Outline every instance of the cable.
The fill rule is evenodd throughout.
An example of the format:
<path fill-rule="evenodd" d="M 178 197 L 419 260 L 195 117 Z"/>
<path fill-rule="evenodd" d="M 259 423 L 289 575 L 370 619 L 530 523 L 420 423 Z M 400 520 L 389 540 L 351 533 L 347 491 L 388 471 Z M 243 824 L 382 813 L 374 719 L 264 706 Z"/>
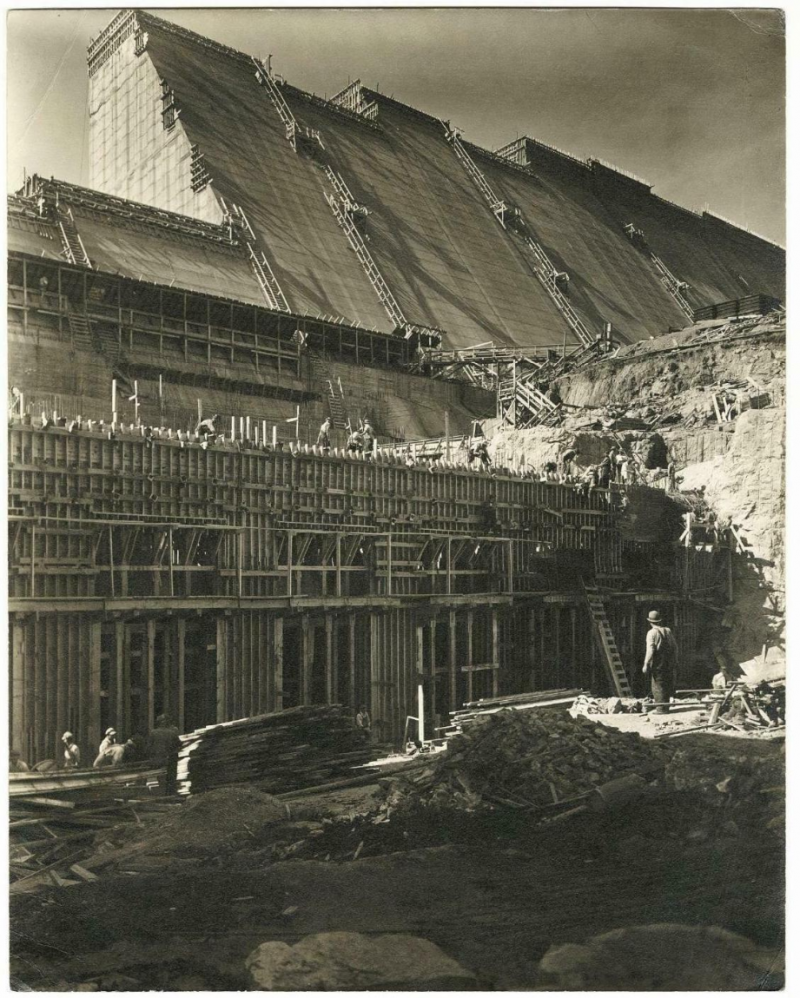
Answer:
<path fill-rule="evenodd" d="M 50 82 L 45 90 L 36 107 L 28 119 L 24 130 L 16 144 L 17 148 L 25 139 L 30 127 L 53 88 L 60 72 L 78 37 L 81 25 L 85 18 L 87 11 L 82 11 L 72 39 L 69 45 L 62 56 Z"/>

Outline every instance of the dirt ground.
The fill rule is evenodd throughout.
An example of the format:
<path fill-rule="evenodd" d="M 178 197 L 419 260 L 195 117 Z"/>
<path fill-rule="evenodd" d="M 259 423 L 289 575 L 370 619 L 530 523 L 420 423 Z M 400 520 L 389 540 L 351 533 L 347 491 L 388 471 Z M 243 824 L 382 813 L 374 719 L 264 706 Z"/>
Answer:
<path fill-rule="evenodd" d="M 256 836 L 251 848 L 245 840 L 150 871 L 103 876 L 96 882 L 12 898 L 12 976 L 16 986 L 42 990 L 147 990 L 216 990 L 248 988 L 243 963 L 246 954 L 266 939 L 294 941 L 317 931 L 399 932 L 423 935 L 476 974 L 483 989 L 529 989 L 537 986 L 537 963 L 553 943 L 583 940 L 612 928 L 661 922 L 722 926 L 778 953 L 783 945 L 783 838 L 764 827 L 764 798 L 755 790 L 733 810 L 719 812 L 709 824 L 709 803 L 700 793 L 668 791 L 620 812 L 578 817 L 549 829 L 532 830 L 519 818 L 496 821 L 481 841 L 457 841 L 383 854 L 364 849 L 358 859 L 345 861 L 303 860 L 270 861 Z M 710 762 L 713 780 L 731 752 L 754 758 L 778 782 L 783 769 L 779 745 L 721 738 Z M 376 790 L 362 787 L 292 804 L 292 819 L 366 809 Z M 707 743 L 709 735 L 677 738 L 685 752 L 694 739 Z"/>

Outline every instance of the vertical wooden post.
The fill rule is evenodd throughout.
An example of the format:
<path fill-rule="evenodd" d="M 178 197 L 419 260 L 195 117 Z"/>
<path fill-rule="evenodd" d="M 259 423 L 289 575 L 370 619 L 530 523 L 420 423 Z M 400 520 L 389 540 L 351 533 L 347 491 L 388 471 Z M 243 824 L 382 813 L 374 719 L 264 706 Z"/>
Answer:
<path fill-rule="evenodd" d="M 450 610 L 449 615 L 449 710 L 453 711 L 457 709 L 457 691 L 458 687 L 457 680 L 457 615 L 455 610 Z"/>
<path fill-rule="evenodd" d="M 355 676 L 356 654 L 356 617 L 355 613 L 351 613 L 348 618 L 348 702 L 351 707 L 356 708 L 356 683 Z"/>
<path fill-rule="evenodd" d="M 435 718 L 438 705 L 436 697 L 436 634 L 437 622 L 436 617 L 432 617 L 430 624 L 430 658 L 429 705 L 432 720 Z"/>
<path fill-rule="evenodd" d="M 155 663 L 154 659 L 156 624 L 155 619 L 148 619 L 146 627 L 146 673 L 147 695 L 147 709 L 148 729 L 152 730 L 155 725 L 155 709 L 154 705 L 155 683 Z"/>
<path fill-rule="evenodd" d="M 183 733 L 185 722 L 185 643 L 186 621 L 182 617 L 177 620 L 176 636 L 177 644 L 176 711 L 176 720 L 179 731 Z"/>
<path fill-rule="evenodd" d="M 11 722 L 10 726 L 11 746 L 19 751 L 27 763 L 32 764 L 34 759 L 26 757 L 27 746 L 25 740 L 25 700 L 33 691 L 26 688 L 26 668 L 27 664 L 25 652 L 26 644 L 26 626 L 24 621 L 14 619 L 12 625 L 12 656 L 11 667 L 12 683 L 11 706 Z"/>
<path fill-rule="evenodd" d="M 217 722 L 223 722 L 228 719 L 227 714 L 227 619 L 224 614 L 217 617 L 216 664 Z"/>
<path fill-rule="evenodd" d="M 306 705 L 311 702 L 311 679 L 313 659 L 313 633 L 311 629 L 309 615 L 304 613 L 301 618 L 302 634 L 301 664 L 302 678 L 302 704 Z"/>
<path fill-rule="evenodd" d="M 292 571 L 293 567 L 293 531 L 289 530 L 287 533 L 287 595 L 290 599 L 293 594 L 293 575 Z"/>
<path fill-rule="evenodd" d="M 110 585 L 112 599 L 116 594 L 114 564 L 113 539 L 113 527 L 109 524 L 108 531 L 109 561 Z"/>
<path fill-rule="evenodd" d="M 274 660 L 273 682 L 274 692 L 274 709 L 279 710 L 283 709 L 283 617 L 276 617 L 273 622 Z"/>
<path fill-rule="evenodd" d="M 417 625 L 417 644 L 416 661 L 417 683 L 417 706 L 418 728 L 418 738 L 421 743 L 425 740 L 425 725 L 424 712 L 425 708 L 424 695 L 424 629 L 423 625 Z"/>
<path fill-rule="evenodd" d="M 499 685 L 499 646 L 498 623 L 498 612 L 496 607 L 492 607 L 492 663 L 494 667 L 492 670 L 492 696 L 497 698 Z"/>
<path fill-rule="evenodd" d="M 570 609 L 571 656 L 570 654 L 571 664 L 571 681 L 573 686 L 577 686 L 578 682 L 577 669 L 577 609 L 573 604 Z"/>
<path fill-rule="evenodd" d="M 536 690 L 537 679 L 536 675 L 537 655 L 536 639 L 537 637 L 537 613 L 535 607 L 530 607 L 528 611 L 528 655 L 530 666 L 528 684 L 531 691 Z"/>
<path fill-rule="evenodd" d="M 473 621 L 474 611 L 470 608 L 467 612 L 467 646 L 466 650 L 467 682 L 467 701 L 471 702 L 473 698 L 473 674 L 471 667 L 473 664 Z"/>
<path fill-rule="evenodd" d="M 334 703 L 336 698 L 335 693 L 334 668 L 333 643 L 333 626 L 334 622 L 332 614 L 328 613 L 325 618 L 325 630 L 326 652 L 325 670 L 326 688 L 326 702 L 330 704 Z"/>
<path fill-rule="evenodd" d="M 100 621 L 91 622 L 89 637 L 89 691 L 88 726 L 87 734 L 90 744 L 98 746 L 101 739 L 101 630 L 102 625 Z M 60 662 L 60 667 L 64 666 Z"/>
<path fill-rule="evenodd" d="M 446 588 L 446 592 L 448 595 L 452 594 L 452 580 L 453 576 L 452 567 L 452 538 L 448 536 L 446 544 L 447 548 L 447 565 Z"/>
<path fill-rule="evenodd" d="M 114 713 L 112 719 L 118 730 L 127 731 L 127 716 L 126 705 L 128 698 L 128 691 L 125 678 L 126 642 L 126 631 L 125 624 L 117 619 L 115 623 L 115 677 L 114 684 L 115 694 Z"/>
<path fill-rule="evenodd" d="M 556 677 L 554 686 L 559 686 L 563 681 L 561 666 L 561 608 L 559 603 L 552 607 L 553 635 L 553 656 L 556 673 Z"/>
<path fill-rule="evenodd" d="M 173 549 L 173 530 L 171 525 L 168 530 L 169 560 L 169 592 L 171 597 L 175 596 L 174 583 Z"/>
<path fill-rule="evenodd" d="M 341 534 L 337 533 L 336 538 L 335 564 L 336 568 L 335 595 L 338 597 L 342 597 L 342 565 L 341 560 L 342 556 L 341 545 Z"/>

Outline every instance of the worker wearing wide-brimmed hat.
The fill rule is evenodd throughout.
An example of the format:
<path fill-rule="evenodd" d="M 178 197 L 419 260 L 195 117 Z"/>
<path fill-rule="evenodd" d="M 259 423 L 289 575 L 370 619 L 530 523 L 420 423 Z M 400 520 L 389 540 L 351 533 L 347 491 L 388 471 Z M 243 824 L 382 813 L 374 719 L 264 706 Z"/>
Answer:
<path fill-rule="evenodd" d="M 670 699 L 675 693 L 678 652 L 678 645 L 672 630 L 663 624 L 662 617 L 656 609 L 648 613 L 649 630 L 646 641 L 646 655 L 642 673 L 650 676 L 653 700 L 656 704 L 655 713 L 668 713 Z"/>
<path fill-rule="evenodd" d="M 80 767 L 80 748 L 75 742 L 73 732 L 65 731 L 61 739 L 64 745 L 64 768 L 69 769 L 75 769 Z"/>
<path fill-rule="evenodd" d="M 112 727 L 108 727 L 105 732 L 104 737 L 100 744 L 98 752 L 98 756 L 102 755 L 113 745 L 117 743 L 117 735 L 116 730 Z"/>

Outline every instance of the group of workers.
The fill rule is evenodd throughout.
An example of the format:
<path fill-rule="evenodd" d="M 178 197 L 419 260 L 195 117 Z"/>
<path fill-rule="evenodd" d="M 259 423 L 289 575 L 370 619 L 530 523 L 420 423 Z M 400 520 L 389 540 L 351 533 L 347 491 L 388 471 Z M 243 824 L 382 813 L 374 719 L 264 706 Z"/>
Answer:
<path fill-rule="evenodd" d="M 167 766 L 169 776 L 176 767 L 180 738 L 178 728 L 170 723 L 166 715 L 162 714 L 156 720 L 155 726 L 146 739 L 135 735 L 121 742 L 115 727 L 107 727 L 92 765 L 94 769 L 118 767 L 137 762 L 147 762 L 156 767 Z M 77 770 L 83 768 L 81 750 L 72 731 L 65 731 L 61 737 L 63 752 L 62 768 L 66 770 Z M 14 772 L 28 772 L 30 767 L 16 748 L 9 752 L 9 771 Z"/>
<path fill-rule="evenodd" d="M 346 444 L 346 450 L 348 454 L 358 454 L 362 453 L 370 456 L 374 454 L 377 440 L 375 431 L 369 419 L 364 419 L 362 427 L 350 428 Z M 326 455 L 331 449 L 331 438 L 332 422 L 330 417 L 326 417 L 319 429 L 316 444 Z"/>

